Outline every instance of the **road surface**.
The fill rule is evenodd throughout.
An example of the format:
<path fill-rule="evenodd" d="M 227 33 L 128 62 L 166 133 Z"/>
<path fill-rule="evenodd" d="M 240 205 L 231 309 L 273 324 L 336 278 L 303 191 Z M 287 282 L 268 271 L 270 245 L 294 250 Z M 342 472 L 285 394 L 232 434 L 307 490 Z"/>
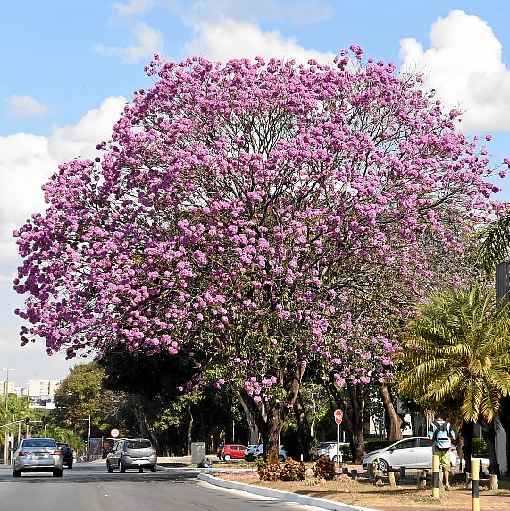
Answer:
<path fill-rule="evenodd" d="M 0 510 L 5 511 L 201 511 L 298 511 L 315 509 L 294 504 L 284 503 L 239 492 L 222 490 L 197 480 L 193 473 L 182 471 L 165 472 L 161 471 L 154 473 L 129 471 L 124 474 L 116 473 L 108 474 L 103 464 L 90 464 L 84 463 L 75 465 L 72 470 L 65 470 L 63 478 L 53 478 L 51 474 L 39 473 L 24 473 L 20 479 L 13 479 L 11 470 L 5 467 L 0 468 Z"/>

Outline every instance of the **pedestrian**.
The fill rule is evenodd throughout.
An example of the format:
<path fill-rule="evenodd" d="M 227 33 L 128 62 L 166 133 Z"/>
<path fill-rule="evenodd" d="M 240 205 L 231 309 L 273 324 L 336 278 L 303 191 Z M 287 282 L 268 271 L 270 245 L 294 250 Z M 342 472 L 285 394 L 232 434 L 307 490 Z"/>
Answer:
<path fill-rule="evenodd" d="M 451 425 L 446 419 L 446 415 L 442 412 L 437 412 L 435 419 L 430 425 L 428 432 L 428 437 L 433 441 L 433 454 L 438 454 L 440 467 L 444 476 L 444 484 L 446 490 L 450 490 L 449 478 L 451 467 L 451 461 L 449 452 L 456 437 L 455 433 Z"/>

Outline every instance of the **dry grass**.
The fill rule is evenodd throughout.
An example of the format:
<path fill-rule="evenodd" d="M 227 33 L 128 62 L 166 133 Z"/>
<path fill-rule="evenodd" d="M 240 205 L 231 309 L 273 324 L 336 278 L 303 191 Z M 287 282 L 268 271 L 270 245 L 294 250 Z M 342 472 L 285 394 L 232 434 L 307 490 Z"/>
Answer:
<path fill-rule="evenodd" d="M 305 495 L 339 501 L 347 504 L 363 506 L 383 511 L 416 511 L 420 510 L 435 511 L 463 511 L 471 508 L 471 492 L 462 485 L 456 485 L 448 492 L 441 490 L 439 501 L 431 498 L 431 489 L 419 490 L 409 480 L 409 484 L 401 484 L 395 489 L 391 489 L 388 485 L 377 487 L 365 480 L 352 481 L 348 476 L 343 475 L 332 481 L 309 480 L 300 482 L 270 482 L 260 481 L 255 473 L 219 474 L 222 478 L 286 491 L 290 491 Z M 497 491 L 481 491 L 481 506 L 483 510 L 499 511 L 510 511 L 510 489 L 501 489 Z M 501 487 L 508 487 L 508 482 L 502 482 Z"/>

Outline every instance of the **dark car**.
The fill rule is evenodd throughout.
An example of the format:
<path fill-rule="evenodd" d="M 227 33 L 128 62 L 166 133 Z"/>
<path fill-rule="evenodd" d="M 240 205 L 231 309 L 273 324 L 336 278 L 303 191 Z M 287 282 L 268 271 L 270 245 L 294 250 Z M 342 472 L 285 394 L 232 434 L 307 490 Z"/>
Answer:
<path fill-rule="evenodd" d="M 57 447 L 61 450 L 63 451 L 63 465 L 70 469 L 72 469 L 73 465 L 73 451 L 69 445 L 65 443 L 63 443 L 57 442 Z"/>
<path fill-rule="evenodd" d="M 103 440 L 102 451 L 102 458 L 105 459 L 109 453 L 111 453 L 113 449 L 113 447 L 116 441 L 116 439 L 112 438 L 107 438 Z"/>

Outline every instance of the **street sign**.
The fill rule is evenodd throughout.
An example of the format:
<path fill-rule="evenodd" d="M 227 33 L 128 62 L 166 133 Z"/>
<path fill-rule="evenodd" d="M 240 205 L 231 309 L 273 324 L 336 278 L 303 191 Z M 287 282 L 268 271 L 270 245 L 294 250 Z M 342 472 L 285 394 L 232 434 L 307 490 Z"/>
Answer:
<path fill-rule="evenodd" d="M 118 429 L 115 428 L 111 430 L 111 436 L 112 438 L 116 438 L 118 437 L 120 433 Z"/>
<path fill-rule="evenodd" d="M 337 425 L 340 425 L 342 421 L 343 417 L 343 411 L 339 409 L 338 409 L 334 411 L 334 418 Z"/>

